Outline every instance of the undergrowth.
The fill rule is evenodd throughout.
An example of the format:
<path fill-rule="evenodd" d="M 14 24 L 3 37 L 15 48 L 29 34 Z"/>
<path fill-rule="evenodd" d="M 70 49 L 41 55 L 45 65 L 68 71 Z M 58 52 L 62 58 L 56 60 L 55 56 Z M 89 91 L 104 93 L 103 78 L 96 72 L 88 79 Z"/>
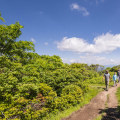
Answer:
<path fill-rule="evenodd" d="M 95 87 L 94 89 L 92 88 L 88 91 L 89 92 L 85 94 L 83 98 L 83 101 L 79 104 L 75 106 L 71 106 L 70 108 L 65 110 L 61 112 L 57 112 L 49 114 L 47 117 L 43 118 L 43 120 L 61 120 L 63 118 L 67 117 L 73 112 L 77 111 L 78 110 L 86 104 L 88 104 L 92 98 L 96 96 L 101 90 L 102 92 L 102 86 L 101 88 L 97 87 L 99 88 Z"/>

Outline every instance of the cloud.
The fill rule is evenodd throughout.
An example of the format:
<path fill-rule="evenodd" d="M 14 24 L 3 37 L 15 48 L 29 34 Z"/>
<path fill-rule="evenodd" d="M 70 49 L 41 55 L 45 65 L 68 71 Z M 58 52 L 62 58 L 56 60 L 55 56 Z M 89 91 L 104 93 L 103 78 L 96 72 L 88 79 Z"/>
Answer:
<path fill-rule="evenodd" d="M 47 46 L 48 44 L 48 42 L 46 42 L 43 44 Z"/>
<path fill-rule="evenodd" d="M 36 43 L 36 40 L 33 38 L 31 38 L 30 41 L 33 41 L 31 42 Z"/>
<path fill-rule="evenodd" d="M 72 5 L 71 3 L 71 9 L 74 10 L 79 10 L 80 8 L 78 4 L 77 3 L 73 3 Z"/>
<path fill-rule="evenodd" d="M 103 34 L 94 38 L 93 41 L 93 43 L 92 44 L 85 41 L 84 39 L 80 38 L 73 37 L 71 38 L 64 37 L 61 41 L 57 43 L 57 48 L 60 50 L 67 51 L 71 51 L 81 53 L 91 53 L 95 54 L 100 53 L 106 53 L 111 52 L 117 49 L 118 48 L 120 48 L 120 34 L 114 34 L 116 35 L 109 33 L 105 33 L 107 34 Z"/>
<path fill-rule="evenodd" d="M 78 59 L 66 59 L 62 58 L 63 62 L 66 63 L 85 63 L 89 65 L 92 64 L 108 65 L 118 65 L 119 63 L 119 61 L 118 60 L 108 59 L 104 57 L 91 55 L 87 55 L 83 56 L 79 56 L 81 57 Z"/>
<path fill-rule="evenodd" d="M 72 3 L 74 4 L 71 4 L 70 8 L 71 6 L 71 10 L 76 10 L 82 13 L 83 16 L 88 16 L 90 14 L 85 7 L 80 6 L 76 3 Z"/>

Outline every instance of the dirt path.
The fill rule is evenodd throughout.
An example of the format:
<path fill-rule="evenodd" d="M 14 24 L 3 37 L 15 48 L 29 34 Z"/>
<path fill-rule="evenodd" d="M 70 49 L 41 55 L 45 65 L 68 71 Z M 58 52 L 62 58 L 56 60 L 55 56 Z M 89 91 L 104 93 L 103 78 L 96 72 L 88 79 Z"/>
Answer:
<path fill-rule="evenodd" d="M 108 90 L 110 91 L 104 91 L 99 93 L 96 97 L 92 99 L 90 103 L 86 105 L 82 108 L 76 112 L 74 112 L 68 117 L 64 119 L 61 120 L 93 120 L 99 115 L 100 115 L 101 112 L 102 114 L 103 109 L 104 111 L 106 107 L 113 110 L 114 109 L 116 109 L 117 105 L 117 99 L 115 94 L 118 87 L 119 87 L 120 87 L 120 85 L 117 86 L 117 87 L 113 87 Z M 120 120 L 119 118 L 117 119 L 104 119 L 107 120 Z"/>

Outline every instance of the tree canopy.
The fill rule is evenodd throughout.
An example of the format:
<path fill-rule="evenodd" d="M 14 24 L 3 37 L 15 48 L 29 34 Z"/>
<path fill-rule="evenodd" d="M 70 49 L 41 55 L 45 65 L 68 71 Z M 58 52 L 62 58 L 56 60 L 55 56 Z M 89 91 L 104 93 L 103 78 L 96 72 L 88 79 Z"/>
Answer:
<path fill-rule="evenodd" d="M 0 56 L 5 56 L 11 59 L 12 60 L 17 60 L 23 62 L 24 60 L 22 59 L 27 58 L 29 59 L 31 56 L 29 52 L 33 52 L 34 50 L 34 46 L 33 42 L 27 41 L 23 41 L 21 40 L 17 41 L 17 40 L 21 34 L 21 30 L 20 29 L 24 27 L 22 26 L 17 22 L 15 24 L 7 25 L 0 25 Z"/>
<path fill-rule="evenodd" d="M 5 21 L 3 17 L 1 17 L 1 12 L 0 15 L 0 21 L 1 19 L 4 23 Z"/>

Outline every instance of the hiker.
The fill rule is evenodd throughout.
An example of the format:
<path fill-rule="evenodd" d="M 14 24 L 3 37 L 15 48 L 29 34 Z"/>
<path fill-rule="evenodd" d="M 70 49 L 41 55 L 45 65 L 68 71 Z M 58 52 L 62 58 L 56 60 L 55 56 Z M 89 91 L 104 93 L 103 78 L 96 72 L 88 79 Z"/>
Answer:
<path fill-rule="evenodd" d="M 107 69 L 104 75 L 105 83 L 106 87 L 106 91 L 108 91 L 109 85 L 110 73 L 109 75 L 108 71 Z"/>
<path fill-rule="evenodd" d="M 114 86 L 117 86 L 116 82 L 117 78 L 116 72 L 115 71 L 113 76 Z"/>
<path fill-rule="evenodd" d="M 120 82 L 120 68 L 117 73 L 118 79 L 119 84 Z"/>

